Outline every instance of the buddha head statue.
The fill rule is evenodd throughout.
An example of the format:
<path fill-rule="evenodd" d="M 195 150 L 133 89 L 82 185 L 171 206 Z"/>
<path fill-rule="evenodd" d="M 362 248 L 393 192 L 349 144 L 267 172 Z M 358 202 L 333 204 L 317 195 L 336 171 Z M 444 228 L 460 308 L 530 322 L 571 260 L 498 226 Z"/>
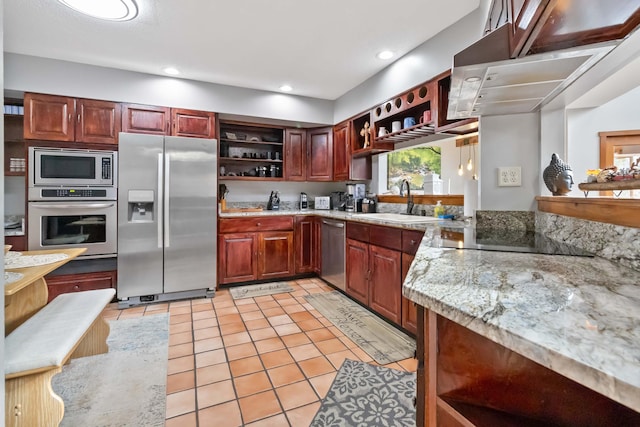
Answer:
<path fill-rule="evenodd" d="M 550 164 L 543 170 L 543 179 L 547 187 L 552 193 L 555 196 L 560 196 L 565 195 L 570 192 L 573 184 L 573 175 L 571 167 L 560 159 L 556 153 L 553 153 Z"/>

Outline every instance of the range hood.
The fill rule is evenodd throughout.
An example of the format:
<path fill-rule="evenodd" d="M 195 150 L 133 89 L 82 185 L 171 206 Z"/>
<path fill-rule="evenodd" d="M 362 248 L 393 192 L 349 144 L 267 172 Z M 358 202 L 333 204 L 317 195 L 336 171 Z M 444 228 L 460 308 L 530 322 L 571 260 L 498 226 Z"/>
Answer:
<path fill-rule="evenodd" d="M 509 39 L 512 25 L 508 23 L 490 33 L 469 47 L 454 56 L 447 116 L 449 120 L 483 116 L 522 113 L 536 111 L 556 96 L 615 47 L 618 41 L 605 42 L 566 50 L 561 50 L 530 55 L 514 59 L 510 57 Z"/>

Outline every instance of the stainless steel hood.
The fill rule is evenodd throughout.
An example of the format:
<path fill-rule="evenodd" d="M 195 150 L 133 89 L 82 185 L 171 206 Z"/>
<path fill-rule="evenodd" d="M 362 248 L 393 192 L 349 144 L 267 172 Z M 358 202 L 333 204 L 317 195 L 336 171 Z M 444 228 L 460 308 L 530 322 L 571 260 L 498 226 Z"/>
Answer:
<path fill-rule="evenodd" d="M 452 73 L 447 118 L 451 120 L 483 116 L 522 113 L 535 111 L 550 101 L 615 47 L 618 41 L 607 42 L 566 50 L 562 50 L 531 55 L 513 59 L 510 55 L 509 40 L 510 24 L 505 24 L 466 49 L 455 55 Z"/>

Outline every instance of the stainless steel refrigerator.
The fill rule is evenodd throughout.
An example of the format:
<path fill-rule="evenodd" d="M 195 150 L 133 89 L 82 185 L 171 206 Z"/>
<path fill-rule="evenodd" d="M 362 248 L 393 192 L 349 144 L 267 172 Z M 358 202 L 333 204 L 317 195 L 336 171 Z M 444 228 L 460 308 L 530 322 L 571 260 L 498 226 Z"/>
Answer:
<path fill-rule="evenodd" d="M 213 296 L 216 287 L 217 243 L 216 235 L 217 225 L 217 140 L 122 133 L 119 138 L 118 235 L 118 266 L 117 297 L 121 308 L 151 302 L 198 297 Z"/>

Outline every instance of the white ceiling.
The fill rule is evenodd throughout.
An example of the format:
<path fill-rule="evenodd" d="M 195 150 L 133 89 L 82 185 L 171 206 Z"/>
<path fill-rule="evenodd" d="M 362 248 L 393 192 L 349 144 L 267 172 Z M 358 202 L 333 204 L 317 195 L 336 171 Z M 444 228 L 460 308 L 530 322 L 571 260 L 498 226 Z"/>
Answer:
<path fill-rule="evenodd" d="M 161 75 L 163 67 L 174 66 L 181 70 L 183 78 L 249 88 L 276 91 L 284 83 L 291 84 L 294 94 L 332 100 L 337 98 L 389 65 L 390 61 L 384 61 L 374 57 L 380 50 L 389 49 L 397 53 L 397 59 L 478 7 L 480 0 L 315 0 L 137 0 L 141 14 L 132 22 L 106 22 L 83 16 L 54 0 L 4 0 L 4 51 Z"/>

